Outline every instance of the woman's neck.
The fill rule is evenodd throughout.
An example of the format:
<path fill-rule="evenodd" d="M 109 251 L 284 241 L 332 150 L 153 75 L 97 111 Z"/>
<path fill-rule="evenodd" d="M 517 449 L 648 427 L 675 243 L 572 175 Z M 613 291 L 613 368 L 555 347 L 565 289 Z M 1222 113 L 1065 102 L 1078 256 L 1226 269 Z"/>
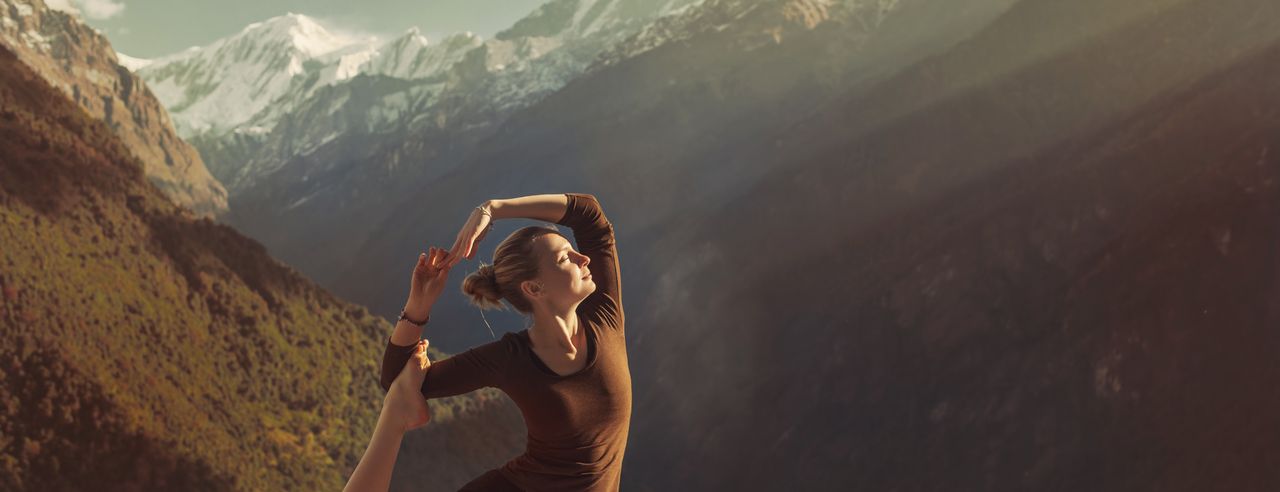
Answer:
<path fill-rule="evenodd" d="M 548 345 L 561 348 L 567 353 L 573 353 L 582 348 L 574 346 L 573 341 L 580 337 L 580 324 L 575 309 L 570 309 L 564 313 L 552 313 L 548 311 L 534 311 L 534 323 L 530 330 L 530 335 L 536 345 L 545 349 Z"/>

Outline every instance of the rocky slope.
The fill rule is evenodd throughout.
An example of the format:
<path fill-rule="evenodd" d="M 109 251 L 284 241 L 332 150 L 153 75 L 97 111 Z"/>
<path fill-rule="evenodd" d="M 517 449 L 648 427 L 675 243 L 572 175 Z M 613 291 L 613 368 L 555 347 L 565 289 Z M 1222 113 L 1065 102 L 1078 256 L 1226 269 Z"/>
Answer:
<path fill-rule="evenodd" d="M 106 37 L 65 12 L 50 9 L 42 0 L 4 0 L 0 5 L 0 41 L 89 114 L 104 121 L 108 126 L 143 163 L 148 179 L 177 203 L 202 216 L 213 216 L 227 211 L 227 191 L 209 172 L 199 154 L 176 134 L 167 113 L 143 80 L 118 63 L 115 53 Z"/>
<path fill-rule="evenodd" d="M 765 158 L 788 163 L 732 202 L 669 226 L 686 237 L 650 247 L 688 259 L 653 290 L 655 317 L 638 339 L 652 348 L 632 360 L 656 386 L 636 404 L 641 435 L 713 420 L 720 426 L 673 442 L 661 436 L 639 442 L 628 470 L 637 491 L 682 487 L 941 490 L 956 489 L 1013 490 L 1267 490 L 1279 484 L 1280 428 L 1270 418 L 1280 403 L 1266 388 L 1280 377 L 1276 359 L 1280 267 L 1277 263 L 1280 161 L 1274 159 L 1280 100 L 1273 88 L 1280 69 L 1271 4 L 1263 2 L 1135 2 L 1106 21 L 1095 16 L 1115 3 L 1022 2 L 989 29 L 951 53 L 929 60 L 867 94 L 852 94 L 777 139 Z M 660 451 L 669 447 L 694 450 L 677 461 Z M 631 270 L 661 269 L 665 259 L 656 257 Z"/>
<path fill-rule="evenodd" d="M 146 180 L 143 166 L 104 122 L 91 118 L 4 47 L 0 50 L 0 172 L 0 338 L 0 445 L 0 490 L 339 490 L 367 444 L 383 395 L 375 379 L 389 322 L 322 290 L 297 272 L 269 257 L 261 245 L 210 219 L 194 219 Z M 480 471 L 517 453 L 521 445 L 500 440 L 522 434 L 523 427 L 510 401 L 491 391 L 433 402 L 435 423 L 408 436 L 420 456 L 435 458 L 423 466 Z M 418 486 L 433 490 L 455 490 L 463 479 L 440 471 Z M 428 437 L 473 433 L 490 445 L 470 448 Z"/>

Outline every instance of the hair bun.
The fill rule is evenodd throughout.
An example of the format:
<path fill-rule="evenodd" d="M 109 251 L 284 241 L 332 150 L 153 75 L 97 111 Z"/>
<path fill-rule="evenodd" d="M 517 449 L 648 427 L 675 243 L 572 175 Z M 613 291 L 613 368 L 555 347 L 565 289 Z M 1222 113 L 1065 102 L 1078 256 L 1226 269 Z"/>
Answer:
<path fill-rule="evenodd" d="M 482 278 L 492 284 L 496 292 L 498 285 L 495 267 L 491 264 L 487 264 L 481 266 L 477 272 Z"/>
<path fill-rule="evenodd" d="M 502 295 L 498 285 L 495 268 L 490 264 L 484 264 L 477 271 L 468 275 L 464 280 L 462 286 L 462 291 L 471 298 L 473 304 L 483 308 L 492 307 L 501 308 Z"/>

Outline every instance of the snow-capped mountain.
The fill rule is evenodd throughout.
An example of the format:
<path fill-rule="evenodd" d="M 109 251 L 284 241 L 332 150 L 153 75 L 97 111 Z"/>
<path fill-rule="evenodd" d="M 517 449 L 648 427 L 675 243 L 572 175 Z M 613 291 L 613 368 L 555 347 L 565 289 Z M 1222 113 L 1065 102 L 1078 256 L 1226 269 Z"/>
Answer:
<path fill-rule="evenodd" d="M 667 2 L 554 0 L 468 53 L 437 80 L 405 82 L 404 99 L 385 91 L 391 84 L 360 77 L 318 93 L 258 139 L 241 136 L 196 144 L 210 161 L 238 165 L 249 173 L 226 181 L 232 192 L 232 210 L 224 220 L 260 241 L 323 284 L 335 286 L 341 265 L 358 255 L 360 244 L 381 220 L 405 213 L 398 207 L 431 183 L 466 171 L 481 155 L 507 141 L 513 127 L 547 132 L 583 120 L 604 127 L 632 121 L 647 121 L 662 128 L 669 116 L 648 115 L 649 108 L 673 91 L 687 94 L 689 105 L 730 89 L 754 86 L 733 75 L 749 69 L 759 52 L 738 41 L 770 40 L 761 47 L 779 46 L 772 33 L 759 34 L 762 29 L 781 28 L 782 46 L 824 25 L 830 40 L 790 49 L 831 67 L 813 71 L 819 78 L 781 66 L 771 83 L 747 92 L 750 98 L 776 97 L 810 79 L 832 87 L 860 44 L 845 42 L 846 31 L 866 33 L 876 28 L 872 19 L 844 18 L 838 4 L 804 18 L 806 0 L 773 0 L 758 2 Z M 695 36 L 673 35 L 678 62 L 653 64 L 637 58 L 620 60 L 632 67 L 601 79 L 585 71 L 610 49 L 665 18 L 704 9 L 722 11 L 733 21 L 709 32 L 714 39 L 698 38 L 702 24 L 688 26 Z M 566 121 L 563 111 L 545 112 L 546 102 L 571 90 L 585 110 Z M 763 126 L 770 118 L 753 118 L 746 100 L 729 108 L 744 108 L 734 127 Z M 751 175 L 707 177 L 728 190 Z M 705 66 L 722 67 L 707 74 L 708 81 L 681 80 Z M 392 103 L 401 103 L 401 120 L 375 120 L 390 111 Z M 383 125 L 379 131 L 361 131 L 360 117 Z M 362 90 L 344 91 L 360 79 L 366 79 Z M 527 140 L 542 141 L 534 132 L 521 135 Z M 826 26 L 833 15 L 843 24 Z M 328 245 L 321 251 L 312 246 L 319 241 Z M 693 18 L 708 19 L 713 16 L 703 12 Z M 661 40 L 649 40 L 651 46 L 664 46 Z M 681 154 L 694 147 L 680 144 Z M 793 21 L 790 12 L 802 14 Z"/>
<path fill-rule="evenodd" d="M 199 147 L 213 173 L 234 193 L 276 170 L 294 157 L 310 154 L 316 147 L 349 132 L 364 134 L 447 126 L 471 118 L 461 113 L 510 112 L 562 87 L 579 74 L 607 47 L 635 33 L 654 18 L 664 16 L 701 0 L 553 0 L 488 40 L 469 32 L 455 34 L 433 43 L 414 28 L 389 41 L 338 35 L 305 15 L 289 14 L 250 25 L 238 33 L 205 46 L 156 59 L 138 69 L 139 74 L 150 81 L 173 115 L 180 132 Z M 393 78 L 410 82 L 359 82 L 357 91 L 341 88 L 358 76 Z M 493 125 L 497 120 L 485 115 L 479 122 L 465 123 L 473 127 Z M 387 93 L 398 86 L 402 93 Z"/>
<path fill-rule="evenodd" d="M 380 46 L 366 64 L 360 67 L 362 73 L 377 74 L 406 79 L 417 79 L 429 77 L 447 69 L 459 60 L 462 54 L 478 46 L 483 39 L 469 31 L 448 36 L 434 45 L 414 27 L 410 29 L 401 36 Z"/>
<path fill-rule="evenodd" d="M 294 87 L 296 79 L 314 80 L 312 87 L 347 78 L 357 73 L 357 67 L 373 56 L 377 40 L 333 33 L 307 16 L 290 13 L 261 22 L 251 24 L 232 36 L 220 39 L 205 47 L 193 47 L 179 53 L 156 59 L 139 71 L 174 117 L 180 133 L 187 136 L 206 131 L 220 131 L 230 129 L 248 120 Z"/>
<path fill-rule="evenodd" d="M 448 68 L 482 41 L 470 31 L 453 35 L 433 44 L 415 28 L 385 43 L 376 36 L 363 37 L 338 33 L 303 14 L 289 13 L 247 26 L 239 32 L 203 47 L 195 47 L 150 61 L 138 69 L 139 74 L 151 82 L 157 94 L 171 111 L 181 133 L 189 138 L 199 134 L 260 133 L 270 130 L 277 120 L 321 88 L 347 80 L 360 74 L 376 74 L 407 79 L 427 78 Z"/>
<path fill-rule="evenodd" d="M 339 34 L 306 15 L 291 13 L 251 24 L 237 33 L 209 44 L 152 60 L 128 60 L 130 67 L 147 79 L 162 102 L 169 108 L 181 134 L 187 137 L 202 133 L 222 134 L 240 128 L 240 133 L 268 131 L 278 118 L 321 87 L 342 82 L 360 73 L 408 79 L 421 79 L 445 72 L 471 50 L 484 45 L 483 69 L 492 72 L 513 72 L 527 69 L 532 61 L 569 43 L 603 33 L 622 34 L 635 23 L 668 14 L 701 0 L 552 0 L 488 41 L 469 32 L 455 34 L 433 44 L 415 28 L 385 43 L 377 38 Z M 546 87 L 528 86 L 534 93 Z M 608 40 L 595 40 L 597 44 L 610 45 Z M 556 85 L 566 77 L 557 77 Z"/>
<path fill-rule="evenodd" d="M 485 43 L 483 53 L 483 67 L 494 75 L 486 83 L 485 98 L 492 102 L 495 110 L 505 112 L 529 105 L 583 74 L 602 53 L 639 32 L 658 20 L 679 13 L 692 6 L 700 4 L 702 0 L 551 0 Z"/>
<path fill-rule="evenodd" d="M 41 0 L 0 0 L 0 42 L 9 47 L 19 58 L 91 115 L 104 121 L 142 163 L 148 179 L 177 203 L 199 215 L 214 216 L 227 211 L 227 191 L 210 173 L 198 152 L 178 136 L 164 107 L 140 77 L 123 65 L 133 65 L 135 60 L 118 56 L 104 35 L 81 21 L 74 12 L 68 12 L 66 2 L 56 9 Z"/>
<path fill-rule="evenodd" d="M 425 81 L 437 79 L 448 69 L 463 58 L 469 51 L 481 45 L 482 39 L 470 32 L 454 34 L 437 43 L 431 43 L 414 27 L 401 36 L 369 50 L 346 49 L 350 53 L 332 58 L 335 62 L 306 77 L 295 77 L 291 87 L 265 108 L 241 123 L 231 131 L 241 135 L 261 135 L 271 131 L 280 119 L 304 106 L 329 105 L 338 108 L 342 101 L 324 103 L 306 102 L 325 87 L 339 85 L 358 75 L 383 76 L 406 80 Z M 397 114 L 410 105 L 406 96 L 388 103 L 392 105 L 378 111 L 371 118 L 366 128 L 372 132 L 383 127 L 380 123 L 387 114 Z"/>
<path fill-rule="evenodd" d="M 743 0 L 707 0 L 701 3 L 687 5 L 657 19 L 635 35 L 610 47 L 587 70 L 592 71 L 641 54 L 662 45 L 685 41 L 702 33 L 723 31 L 731 26 L 739 37 L 738 48 L 744 50 L 750 50 L 764 44 L 778 44 L 793 33 L 807 31 L 832 18 L 857 19 L 853 25 L 863 32 L 877 27 L 898 4 L 900 0 L 797 0 L 775 1 Z"/>

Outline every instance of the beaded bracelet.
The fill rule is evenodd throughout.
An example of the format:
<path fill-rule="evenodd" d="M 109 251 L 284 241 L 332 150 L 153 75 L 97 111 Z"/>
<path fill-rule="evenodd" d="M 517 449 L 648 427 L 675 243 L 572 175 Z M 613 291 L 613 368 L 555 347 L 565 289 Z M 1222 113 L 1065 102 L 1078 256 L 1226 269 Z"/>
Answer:
<path fill-rule="evenodd" d="M 429 315 L 424 319 L 420 322 L 410 319 L 407 314 L 403 309 L 397 321 L 403 320 L 415 325 L 421 328 L 429 321 L 430 315 Z"/>

